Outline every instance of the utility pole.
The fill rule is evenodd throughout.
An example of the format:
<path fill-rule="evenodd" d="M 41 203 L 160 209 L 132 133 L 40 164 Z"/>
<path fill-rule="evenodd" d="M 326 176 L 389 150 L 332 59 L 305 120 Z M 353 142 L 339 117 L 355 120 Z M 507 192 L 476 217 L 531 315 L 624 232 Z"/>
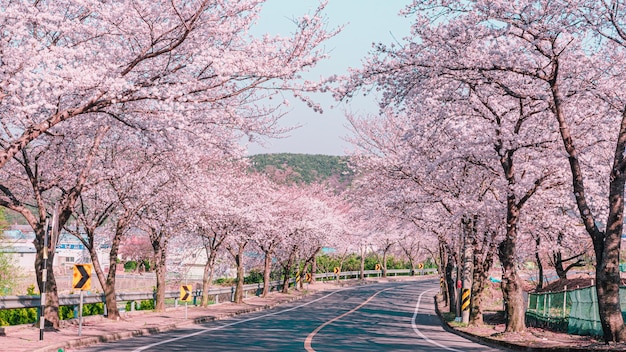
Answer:
<path fill-rule="evenodd" d="M 58 227 L 58 204 L 56 204 L 54 210 L 52 218 L 52 222 L 50 225 L 50 219 L 46 217 L 44 236 L 43 258 L 42 277 L 42 286 L 40 298 L 40 328 L 39 341 L 43 340 L 44 337 L 45 321 L 46 287 L 47 283 L 48 266 L 49 246 L 50 243 L 50 254 L 53 254 L 57 243 L 59 230 Z M 50 241 L 48 240 L 50 235 Z"/>
<path fill-rule="evenodd" d="M 463 267 L 461 301 L 460 308 L 461 306 L 461 315 L 463 323 L 469 323 L 470 309 L 470 305 L 473 270 L 473 248 L 468 242 L 467 236 L 464 236 Z"/>
<path fill-rule="evenodd" d="M 50 231 L 49 224 L 49 218 L 46 218 L 45 224 L 44 237 L 43 257 L 42 274 L 42 285 L 40 299 L 40 315 L 39 320 L 40 326 L 39 341 L 43 340 L 44 337 L 45 319 L 46 289 L 47 276 L 48 242 L 48 236 Z"/>
<path fill-rule="evenodd" d="M 462 279 L 462 287 L 460 303 L 461 315 L 461 319 L 462 323 L 469 324 L 471 292 L 474 267 L 473 269 L 473 244 L 476 228 L 477 216 L 473 216 L 464 216 L 462 221 L 463 225 L 463 256 L 462 260 L 463 264 Z"/>

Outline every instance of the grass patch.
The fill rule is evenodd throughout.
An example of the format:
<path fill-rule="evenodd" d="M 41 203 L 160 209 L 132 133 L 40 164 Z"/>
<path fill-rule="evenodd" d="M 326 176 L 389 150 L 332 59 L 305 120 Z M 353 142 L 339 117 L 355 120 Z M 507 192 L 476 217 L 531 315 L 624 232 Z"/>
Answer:
<path fill-rule="evenodd" d="M 453 322 L 455 318 L 455 313 L 453 312 L 444 312 L 443 311 L 442 316 L 446 322 Z"/>
<path fill-rule="evenodd" d="M 455 321 L 456 315 L 454 312 L 443 312 L 442 315 L 443 318 L 450 326 L 455 327 L 467 327 L 468 325 L 467 323 L 463 323 L 461 322 Z"/>
<path fill-rule="evenodd" d="M 463 328 L 468 326 L 468 323 L 464 323 L 455 321 L 451 321 L 450 323 L 449 321 L 450 326 L 455 327 Z"/>

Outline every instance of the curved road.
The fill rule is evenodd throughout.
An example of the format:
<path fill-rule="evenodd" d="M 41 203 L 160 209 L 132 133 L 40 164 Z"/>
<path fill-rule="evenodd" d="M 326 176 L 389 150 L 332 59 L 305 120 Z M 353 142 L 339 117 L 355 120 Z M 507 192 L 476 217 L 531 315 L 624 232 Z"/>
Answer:
<path fill-rule="evenodd" d="M 438 281 L 423 281 L 398 282 L 352 287 L 314 295 L 304 299 L 269 310 L 244 315 L 225 320 L 211 322 L 156 335 L 141 337 L 93 346 L 80 351 L 168 351 L 304 351 L 497 351 L 447 332 L 442 328 L 434 310 L 433 297 L 438 288 Z"/>

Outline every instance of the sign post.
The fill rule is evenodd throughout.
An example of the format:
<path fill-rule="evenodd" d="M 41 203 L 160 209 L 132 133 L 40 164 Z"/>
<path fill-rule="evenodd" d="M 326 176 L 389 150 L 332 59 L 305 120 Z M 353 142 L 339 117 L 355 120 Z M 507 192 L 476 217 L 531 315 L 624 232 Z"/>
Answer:
<path fill-rule="evenodd" d="M 49 228 L 49 219 L 46 219 L 45 224 L 43 255 L 42 280 L 42 285 L 40 299 L 40 316 L 39 318 L 40 328 L 39 341 L 43 340 L 44 335 L 45 321 L 45 314 L 46 292 L 47 275 L 48 269 L 47 270 L 48 248 L 48 234 L 50 233 Z"/>
<path fill-rule="evenodd" d="M 191 292 L 192 288 L 191 285 L 181 285 L 180 292 L 179 300 L 185 302 L 185 319 L 187 319 L 188 314 L 188 302 L 192 301 L 192 296 Z"/>
<path fill-rule="evenodd" d="M 83 291 L 91 289 L 91 280 L 92 264 L 75 264 L 74 266 L 72 282 L 72 288 L 80 290 L 79 317 L 79 325 L 78 336 L 82 336 L 82 319 L 83 303 L 84 295 Z"/>
<path fill-rule="evenodd" d="M 78 336 L 82 336 L 82 315 L 83 309 L 84 295 L 84 291 L 82 290 L 80 290 L 80 294 L 79 313 L 79 323 Z"/>

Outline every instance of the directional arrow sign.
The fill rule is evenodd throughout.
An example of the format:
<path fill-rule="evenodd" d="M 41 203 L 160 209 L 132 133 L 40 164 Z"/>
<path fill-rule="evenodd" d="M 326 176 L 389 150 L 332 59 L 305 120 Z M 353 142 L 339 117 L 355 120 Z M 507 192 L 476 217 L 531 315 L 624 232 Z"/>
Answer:
<path fill-rule="evenodd" d="M 334 267 L 334 272 L 335 274 L 339 274 L 340 272 L 340 268 L 338 267 Z"/>
<path fill-rule="evenodd" d="M 74 267 L 73 273 L 72 286 L 74 289 L 87 290 L 91 289 L 91 280 L 92 264 L 75 264 Z"/>
<path fill-rule="evenodd" d="M 192 286 L 190 285 L 181 285 L 180 292 L 180 298 L 179 298 L 181 301 L 188 302 L 192 301 L 192 293 L 191 295 Z"/>

